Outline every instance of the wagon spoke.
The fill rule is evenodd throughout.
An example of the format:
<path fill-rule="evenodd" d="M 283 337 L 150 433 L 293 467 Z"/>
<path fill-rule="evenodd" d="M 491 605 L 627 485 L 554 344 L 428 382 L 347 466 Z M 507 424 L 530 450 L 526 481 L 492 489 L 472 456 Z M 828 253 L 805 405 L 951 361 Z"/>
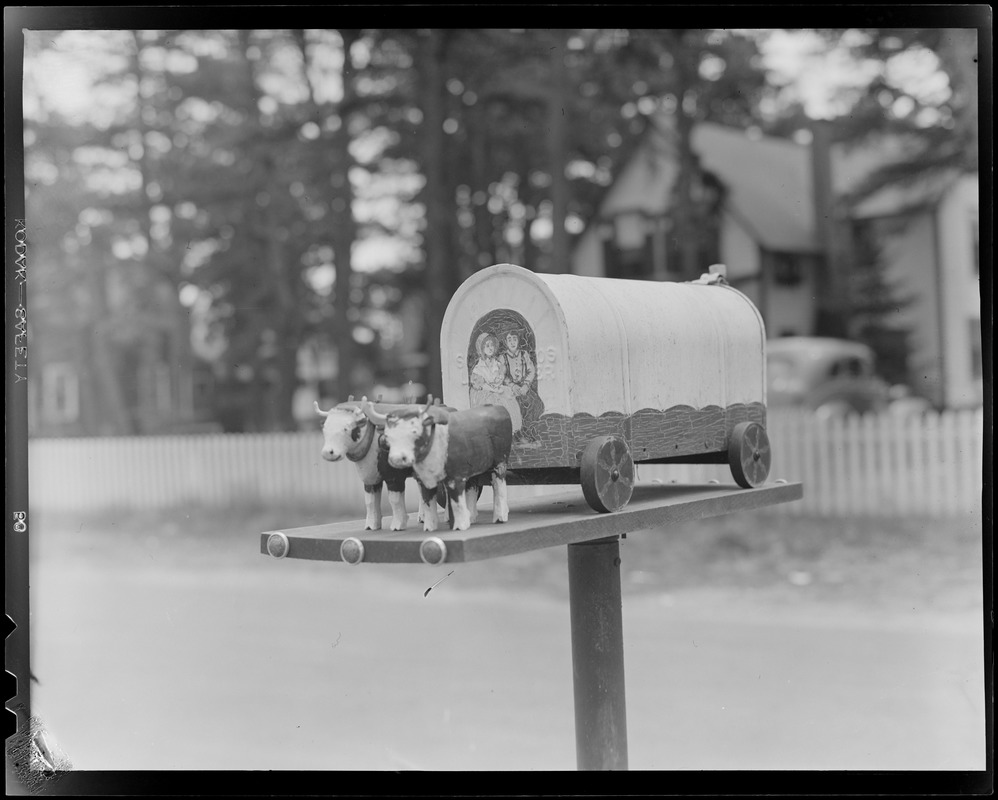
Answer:
<path fill-rule="evenodd" d="M 618 481 L 617 482 L 613 482 L 609 488 L 608 497 L 614 507 L 621 507 L 626 500 L 625 495 L 625 485 Z"/>
<path fill-rule="evenodd" d="M 736 482 L 744 488 L 751 488 L 762 485 L 768 477 L 771 464 L 771 455 L 769 439 L 764 426 L 754 422 L 743 422 L 735 426 L 729 444 L 729 464 Z"/>
<path fill-rule="evenodd" d="M 633 464 L 626 443 L 617 436 L 604 436 L 590 442 L 583 455 L 581 474 L 582 487 L 587 500 L 593 509 L 602 512 L 618 510 L 628 503 L 633 487 Z"/>
<path fill-rule="evenodd" d="M 629 459 L 624 459 L 619 466 L 620 478 L 629 482 L 632 482 L 634 477 L 634 467 L 633 462 Z"/>

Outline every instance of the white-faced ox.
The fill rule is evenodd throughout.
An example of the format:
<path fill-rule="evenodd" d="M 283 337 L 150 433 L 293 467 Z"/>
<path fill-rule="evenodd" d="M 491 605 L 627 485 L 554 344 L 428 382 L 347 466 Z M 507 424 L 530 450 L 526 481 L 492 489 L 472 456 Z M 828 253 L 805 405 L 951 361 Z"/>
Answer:
<path fill-rule="evenodd" d="M 407 517 L 405 505 L 405 480 L 414 476 L 411 468 L 397 469 L 389 465 L 387 455 L 377 444 L 378 434 L 375 426 L 360 407 L 342 404 L 324 412 L 315 402 L 315 410 L 324 417 L 322 458 L 333 463 L 345 458 L 354 463 L 364 484 L 366 512 L 365 530 L 378 530 L 382 528 L 381 498 L 383 484 L 387 484 L 392 512 L 391 530 L 400 531 L 406 529 Z M 425 511 L 421 500 L 419 518 L 424 519 Z"/>
<path fill-rule="evenodd" d="M 398 410 L 379 416 L 368 402 L 364 408 L 370 419 L 384 430 L 384 447 L 388 447 L 388 464 L 399 469 L 412 468 L 420 484 L 424 502 L 424 531 L 435 531 L 438 526 L 436 505 L 433 501 L 438 485 L 445 487 L 455 530 L 467 530 L 477 518 L 477 501 L 481 483 L 491 477 L 494 498 L 493 522 L 505 522 L 509 518 L 505 476 L 513 437 L 512 422 L 507 410 L 499 406 L 483 406 L 442 415 L 433 413 L 430 405 L 420 408 Z"/>

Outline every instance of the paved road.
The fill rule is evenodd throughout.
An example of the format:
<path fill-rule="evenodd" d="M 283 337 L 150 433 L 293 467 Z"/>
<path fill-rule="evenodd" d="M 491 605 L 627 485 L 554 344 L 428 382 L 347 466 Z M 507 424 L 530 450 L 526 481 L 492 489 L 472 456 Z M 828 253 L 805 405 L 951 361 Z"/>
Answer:
<path fill-rule="evenodd" d="M 52 557 L 32 568 L 33 668 L 42 683 L 33 689 L 33 710 L 76 769 L 573 770 L 575 763 L 568 606 L 566 598 L 475 587 L 484 564 L 460 565 L 454 571 L 418 566 L 354 567 L 264 559 L 239 567 L 164 567 L 151 551 L 143 563 L 109 562 L 105 568 Z M 872 615 L 830 606 L 761 606 L 744 597 L 716 593 L 624 596 L 624 611 L 630 764 L 631 769 L 975 770 L 984 768 L 983 636 L 974 615 Z"/>

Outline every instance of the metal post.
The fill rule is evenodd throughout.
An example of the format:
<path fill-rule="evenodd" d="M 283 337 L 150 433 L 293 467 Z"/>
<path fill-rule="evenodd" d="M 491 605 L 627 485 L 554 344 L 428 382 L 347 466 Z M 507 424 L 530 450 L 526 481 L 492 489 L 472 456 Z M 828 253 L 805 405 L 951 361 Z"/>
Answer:
<path fill-rule="evenodd" d="M 619 546 L 618 537 L 568 545 L 568 558 L 577 760 L 578 770 L 627 770 L 627 752 Z"/>

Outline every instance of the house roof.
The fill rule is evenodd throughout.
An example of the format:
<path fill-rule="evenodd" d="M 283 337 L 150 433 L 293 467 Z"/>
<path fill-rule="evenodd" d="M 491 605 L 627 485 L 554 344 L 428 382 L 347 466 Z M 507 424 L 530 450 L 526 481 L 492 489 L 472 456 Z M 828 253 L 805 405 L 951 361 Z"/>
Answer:
<path fill-rule="evenodd" d="M 944 194 L 959 180 L 961 173 L 955 169 L 948 169 L 921 176 L 909 182 L 886 186 L 854 206 L 852 212 L 853 217 L 860 219 L 889 216 L 905 213 L 911 209 L 933 205 L 939 202 Z"/>
<path fill-rule="evenodd" d="M 810 149 L 788 140 L 769 137 L 752 138 L 740 130 L 705 123 L 694 128 L 692 146 L 700 157 L 702 166 L 720 179 L 726 185 L 728 210 L 767 249 L 789 251 L 814 251 L 818 249 L 815 221 Z"/>
<path fill-rule="evenodd" d="M 775 251 L 820 252 L 813 185 L 813 147 L 782 138 L 749 134 L 744 130 L 706 122 L 694 126 L 691 145 L 700 158 L 702 167 L 715 175 L 727 188 L 726 211 L 762 246 Z M 605 199 L 600 214 L 608 217 L 626 210 L 641 210 L 651 214 L 663 213 L 668 207 L 669 190 L 677 172 L 675 132 L 668 117 L 654 117 L 644 146 L 632 158 Z M 832 143 L 829 158 L 833 194 L 842 198 L 875 169 L 890 161 L 905 159 L 907 147 L 897 136 L 881 136 L 854 148 Z M 875 215 L 913 201 L 912 189 L 903 198 L 884 191 L 860 204 L 861 217 Z M 926 200 L 939 196 L 938 186 L 934 191 L 925 190 L 920 199 Z"/>
<path fill-rule="evenodd" d="M 810 149 L 789 140 L 766 136 L 750 137 L 745 131 L 712 123 L 700 123 L 693 130 L 692 145 L 704 168 L 715 175 L 727 189 L 726 210 L 762 245 L 773 250 L 813 252 L 817 250 L 811 182 Z M 631 159 L 604 200 L 600 216 L 612 216 L 628 210 L 639 210 L 654 214 L 664 213 L 668 207 L 669 191 L 677 172 L 675 134 L 668 121 L 657 120 L 650 128 L 644 145 Z"/>

